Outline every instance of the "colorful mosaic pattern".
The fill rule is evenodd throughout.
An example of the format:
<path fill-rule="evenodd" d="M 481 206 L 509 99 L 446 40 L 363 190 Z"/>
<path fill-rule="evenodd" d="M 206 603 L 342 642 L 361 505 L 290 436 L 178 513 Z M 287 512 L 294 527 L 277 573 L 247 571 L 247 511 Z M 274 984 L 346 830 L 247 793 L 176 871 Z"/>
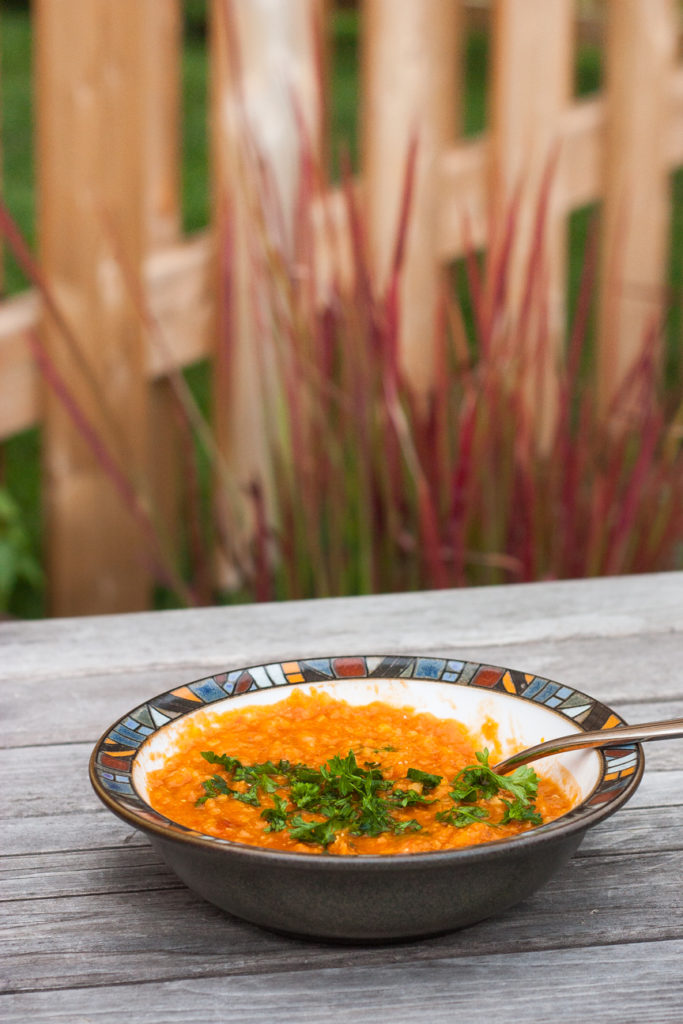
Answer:
<path fill-rule="evenodd" d="M 93 772 L 101 787 L 116 804 L 150 821 L 167 821 L 141 800 L 131 782 L 132 764 L 138 749 L 148 736 L 172 720 L 213 702 L 258 689 L 328 681 L 337 679 L 396 678 L 436 681 L 502 692 L 546 706 L 578 724 L 586 731 L 611 728 L 622 723 L 622 719 L 608 707 L 584 693 L 542 677 L 484 664 L 432 657 L 397 655 L 393 656 L 344 656 L 275 663 L 220 673 L 179 687 L 151 699 L 118 721 L 98 744 L 93 757 Z M 580 816 L 622 797 L 642 766 L 642 752 L 635 743 L 602 751 L 604 768 L 600 781 L 588 800 L 561 820 Z M 553 822 L 540 828 L 553 828 Z"/>

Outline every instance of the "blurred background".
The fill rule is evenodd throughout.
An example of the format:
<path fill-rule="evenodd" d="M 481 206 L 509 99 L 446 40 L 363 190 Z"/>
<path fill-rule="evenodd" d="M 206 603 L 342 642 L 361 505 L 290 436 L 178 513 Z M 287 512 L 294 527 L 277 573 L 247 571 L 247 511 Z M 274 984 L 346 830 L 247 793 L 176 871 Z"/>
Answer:
<path fill-rule="evenodd" d="M 683 502 L 681 308 L 683 297 L 683 66 L 680 53 L 681 4 L 672 0 L 123 0 L 3 0 L 0 23 L 3 298 L 0 304 L 0 612 L 23 617 L 100 613 L 221 602 L 282 599 L 683 568 Z"/>

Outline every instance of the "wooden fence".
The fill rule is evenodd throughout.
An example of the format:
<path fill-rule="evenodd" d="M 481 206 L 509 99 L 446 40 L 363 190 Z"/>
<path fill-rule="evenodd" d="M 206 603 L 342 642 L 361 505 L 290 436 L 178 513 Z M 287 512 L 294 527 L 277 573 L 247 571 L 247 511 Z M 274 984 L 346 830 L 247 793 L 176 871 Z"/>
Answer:
<path fill-rule="evenodd" d="M 39 267 L 60 314 L 32 289 L 0 304 L 0 440 L 37 423 L 43 428 L 47 568 L 52 612 L 64 614 L 140 609 L 149 605 L 150 578 L 140 552 L 135 500 L 114 497 L 111 478 L 36 365 L 36 331 L 62 381 L 71 382 L 92 426 L 143 496 L 149 487 L 172 536 L 178 512 L 179 466 L 168 374 L 202 358 L 216 364 L 216 435 L 237 481 L 247 479 L 259 462 L 258 424 L 247 396 L 255 328 L 244 300 L 248 231 L 245 204 L 233 204 L 233 289 L 228 320 L 210 232 L 186 239 L 180 232 L 179 125 L 182 2 L 166 0 L 33 0 Z M 577 8 L 572 0 L 493 0 L 489 10 L 492 52 L 488 126 L 482 136 L 465 140 L 461 132 L 461 67 L 467 5 L 457 0 L 363 0 L 361 7 L 361 181 L 370 245 L 377 277 L 387 274 L 410 139 L 419 136 L 413 210 L 402 285 L 401 362 L 419 394 L 430 392 L 438 267 L 462 254 L 467 244 L 485 247 L 492 213 L 520 187 L 522 223 L 549 158 L 557 159 L 549 222 L 552 288 L 559 345 L 564 312 L 567 217 L 571 210 L 601 199 L 607 253 L 619 251 L 619 264 L 603 266 L 598 365 L 605 402 L 636 359 L 646 322 L 663 298 L 670 227 L 669 172 L 683 161 L 683 67 L 677 64 L 677 6 L 674 0 L 610 0 L 605 25 L 605 90 L 580 102 L 572 93 Z M 286 214 L 293 215 L 294 175 L 301 135 L 293 129 L 291 96 L 281 83 L 293 84 L 312 143 L 320 144 L 325 119 L 316 87 L 322 62 L 318 31 L 330 13 L 325 0 L 211 0 L 211 130 L 214 178 L 239 200 L 240 114 L 234 97 L 239 93 L 261 146 L 272 161 Z M 552 418 L 553 395 L 549 387 L 536 424 L 541 448 Z M 233 335 L 229 372 L 222 366 L 218 339 L 225 330 Z M 156 321 L 165 345 L 156 344 L 139 313 L 142 304 Z M 67 343 L 61 317 L 81 350 Z M 227 215 L 216 200 L 214 224 Z M 232 32 L 241 58 L 229 51 Z"/>

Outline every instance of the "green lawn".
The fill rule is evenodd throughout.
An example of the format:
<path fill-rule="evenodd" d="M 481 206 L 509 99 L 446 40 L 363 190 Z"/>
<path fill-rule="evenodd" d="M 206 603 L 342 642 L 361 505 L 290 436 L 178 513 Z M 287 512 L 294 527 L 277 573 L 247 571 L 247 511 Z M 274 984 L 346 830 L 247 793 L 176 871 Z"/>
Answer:
<path fill-rule="evenodd" d="M 0 25 L 2 152 L 5 200 L 29 241 L 34 242 L 34 184 L 32 147 L 31 38 L 26 2 L 15 1 L 4 5 Z M 207 134 L 205 124 L 207 88 L 206 73 L 205 0 L 185 0 L 186 26 L 183 56 L 183 105 L 182 192 L 184 229 L 190 232 L 207 224 L 209 214 Z M 357 167 L 358 55 L 358 30 L 356 14 L 347 10 L 338 12 L 334 21 L 333 75 L 331 123 L 333 173 L 337 174 L 339 150 L 348 148 L 353 166 Z M 34 550 L 40 549 L 41 530 L 39 461 L 40 457 L 39 431 L 30 430 L 6 443 L 0 453 L 0 480 L 18 502 Z M 479 33 L 466 41 L 464 130 L 469 136 L 482 130 L 486 120 L 488 53 L 487 38 Z M 674 213 L 671 271 L 672 306 L 667 367 L 670 380 L 680 371 L 680 310 L 683 287 L 683 254 L 678 240 L 683 237 L 683 171 L 673 175 Z M 571 215 L 570 297 L 576 294 L 587 227 L 593 210 L 580 210 Z M 601 58 L 597 49 L 583 47 L 578 54 L 575 81 L 577 94 L 584 95 L 601 87 Z M 38 616 L 44 613 L 43 593 L 23 583 L 16 590 L 9 609 L 20 616 Z M 7 257 L 4 278 L 6 292 L 13 293 L 26 285 L 18 268 Z M 200 367 L 189 375 L 204 403 L 208 389 L 206 369 Z"/>

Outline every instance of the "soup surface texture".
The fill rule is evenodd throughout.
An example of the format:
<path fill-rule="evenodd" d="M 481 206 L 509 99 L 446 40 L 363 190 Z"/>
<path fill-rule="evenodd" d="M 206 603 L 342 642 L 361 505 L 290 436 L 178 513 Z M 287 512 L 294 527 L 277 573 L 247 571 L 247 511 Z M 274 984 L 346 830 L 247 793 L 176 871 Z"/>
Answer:
<path fill-rule="evenodd" d="M 274 705 L 250 707 L 216 715 L 204 712 L 189 716 L 173 754 L 147 776 L 149 803 L 168 818 L 201 833 L 242 843 L 280 850 L 355 855 L 412 853 L 456 848 L 511 837 L 568 812 L 573 804 L 572 795 L 526 766 L 502 780 L 488 768 L 487 748 L 492 748 L 491 763 L 496 764 L 497 731 L 494 721 L 484 721 L 479 736 L 472 736 L 460 722 L 378 702 L 356 707 L 318 691 L 306 694 L 296 690 L 288 698 Z"/>

